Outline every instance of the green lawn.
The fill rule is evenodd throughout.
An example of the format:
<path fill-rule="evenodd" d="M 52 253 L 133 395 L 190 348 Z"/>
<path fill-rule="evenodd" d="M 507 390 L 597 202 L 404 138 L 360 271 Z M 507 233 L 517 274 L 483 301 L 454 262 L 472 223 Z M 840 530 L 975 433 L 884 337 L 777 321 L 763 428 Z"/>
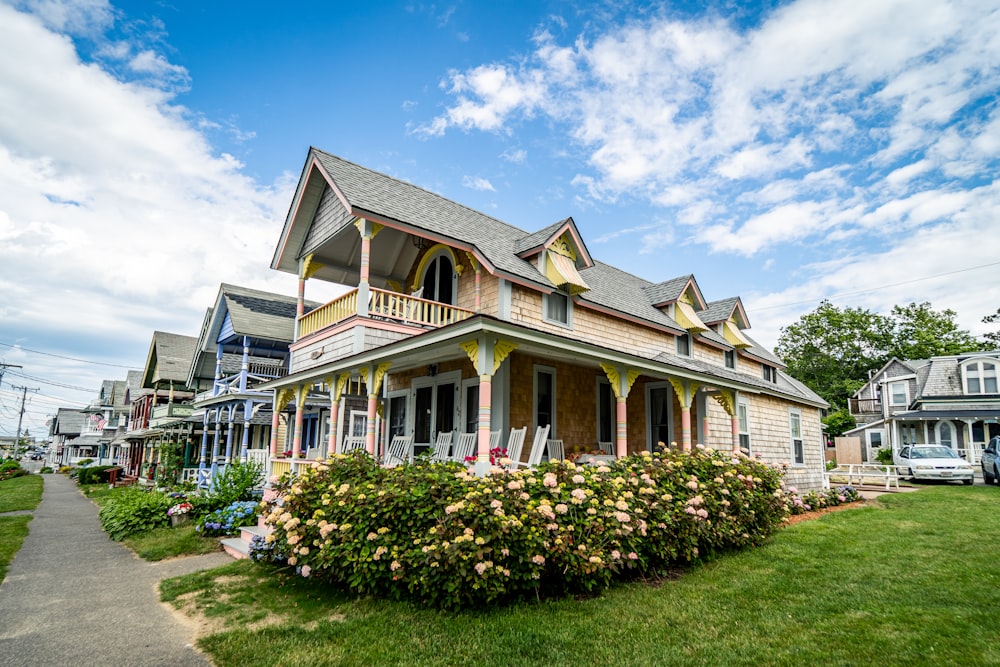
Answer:
<path fill-rule="evenodd" d="M 163 599 L 185 609 L 194 606 L 218 628 L 240 627 L 205 636 L 198 641 L 217 666 L 374 665 L 802 665 L 807 664 L 1000 665 L 1000 643 L 995 641 L 996 610 L 1000 608 L 1000 563 L 996 550 L 1000 493 L 996 488 L 934 486 L 914 493 L 885 496 L 875 505 L 833 513 L 783 529 L 765 547 L 726 556 L 665 581 L 621 585 L 598 597 L 530 602 L 493 610 L 445 613 L 406 603 L 350 599 L 317 583 L 245 563 L 162 582 Z"/>
<path fill-rule="evenodd" d="M 220 537 L 204 537 L 195 531 L 195 523 L 189 523 L 178 527 L 164 527 L 155 529 L 149 532 L 125 538 L 122 543 L 135 552 L 139 557 L 149 561 L 157 561 L 177 556 L 202 554 L 216 552 L 221 550 Z"/>
<path fill-rule="evenodd" d="M 35 509 L 42 499 L 43 479 L 37 475 L 27 475 L 0 482 L 0 512 Z M 5 578 L 8 565 L 14 557 L 28 533 L 27 527 L 32 516 L 18 516 L 0 517 L 0 583 Z"/>
<path fill-rule="evenodd" d="M 43 487 L 43 478 L 38 475 L 25 475 L 0 482 L 0 513 L 18 510 L 34 510 L 41 501 Z"/>

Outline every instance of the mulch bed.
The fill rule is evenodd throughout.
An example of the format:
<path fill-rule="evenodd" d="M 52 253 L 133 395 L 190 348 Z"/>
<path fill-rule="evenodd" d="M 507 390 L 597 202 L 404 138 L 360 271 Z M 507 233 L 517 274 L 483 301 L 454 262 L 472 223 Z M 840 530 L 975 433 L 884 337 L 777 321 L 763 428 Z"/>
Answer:
<path fill-rule="evenodd" d="M 785 525 L 794 525 L 800 522 L 818 518 L 823 515 L 844 510 L 860 507 L 867 503 L 863 499 L 855 502 L 845 504 L 833 507 L 829 507 L 796 515 L 789 516 Z"/>

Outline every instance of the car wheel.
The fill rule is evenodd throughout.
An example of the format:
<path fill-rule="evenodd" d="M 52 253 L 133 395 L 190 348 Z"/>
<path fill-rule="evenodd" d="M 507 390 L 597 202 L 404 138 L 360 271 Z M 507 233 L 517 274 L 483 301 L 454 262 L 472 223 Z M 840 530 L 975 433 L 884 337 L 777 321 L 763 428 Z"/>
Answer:
<path fill-rule="evenodd" d="M 996 466 L 995 464 L 994 469 L 993 482 L 997 484 L 1000 484 L 1000 467 Z"/>
<path fill-rule="evenodd" d="M 964 485 L 971 485 L 974 483 L 974 479 L 964 479 L 966 480 L 962 480 Z"/>

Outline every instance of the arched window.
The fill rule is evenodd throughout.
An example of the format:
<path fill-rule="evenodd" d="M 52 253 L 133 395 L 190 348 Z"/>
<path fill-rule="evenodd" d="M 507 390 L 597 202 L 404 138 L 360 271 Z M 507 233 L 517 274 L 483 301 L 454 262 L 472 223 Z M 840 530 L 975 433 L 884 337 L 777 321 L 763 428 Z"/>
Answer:
<path fill-rule="evenodd" d="M 997 365 L 993 360 L 968 361 L 962 368 L 964 379 L 965 394 L 998 394 Z"/>
<path fill-rule="evenodd" d="M 938 444 L 953 449 L 955 448 L 955 432 L 954 427 L 951 422 L 943 421 L 938 423 L 937 429 L 938 437 Z"/>
<path fill-rule="evenodd" d="M 455 305 L 455 291 L 454 267 L 448 253 L 443 251 L 426 264 L 422 282 L 422 298 L 450 305 Z"/>

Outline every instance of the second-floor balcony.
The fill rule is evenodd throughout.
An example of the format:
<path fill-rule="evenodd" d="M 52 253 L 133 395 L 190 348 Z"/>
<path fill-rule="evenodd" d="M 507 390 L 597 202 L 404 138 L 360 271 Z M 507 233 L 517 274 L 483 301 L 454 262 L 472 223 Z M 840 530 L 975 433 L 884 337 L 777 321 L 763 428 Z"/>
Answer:
<path fill-rule="evenodd" d="M 849 398 L 849 410 L 852 415 L 882 415 L 882 403 L 880 399 L 869 399 Z"/>
<path fill-rule="evenodd" d="M 304 315 L 299 319 L 298 334 L 297 338 L 300 339 L 320 330 L 340 323 L 355 315 L 364 314 L 374 319 L 390 321 L 422 328 L 436 328 L 464 320 L 473 315 L 473 311 L 413 296 L 370 287 L 367 308 L 359 312 L 358 303 L 358 289 L 353 290 Z"/>
<path fill-rule="evenodd" d="M 189 404 L 170 403 L 165 405 L 158 405 L 153 407 L 151 411 L 150 422 L 150 427 L 155 427 L 173 421 L 184 419 L 191 416 L 193 410 L 193 406 Z"/>

